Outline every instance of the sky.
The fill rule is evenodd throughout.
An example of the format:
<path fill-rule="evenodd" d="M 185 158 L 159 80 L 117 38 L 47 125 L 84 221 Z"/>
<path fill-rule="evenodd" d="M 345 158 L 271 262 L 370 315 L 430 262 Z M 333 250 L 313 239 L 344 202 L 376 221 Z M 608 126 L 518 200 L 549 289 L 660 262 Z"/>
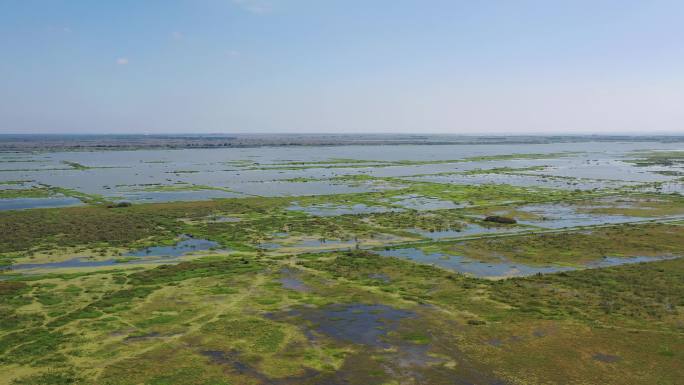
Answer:
<path fill-rule="evenodd" d="M 684 133 L 684 0 L 537 0 L 346 0 L 0 0 L 0 133 L 372 133 L 539 134 Z"/>

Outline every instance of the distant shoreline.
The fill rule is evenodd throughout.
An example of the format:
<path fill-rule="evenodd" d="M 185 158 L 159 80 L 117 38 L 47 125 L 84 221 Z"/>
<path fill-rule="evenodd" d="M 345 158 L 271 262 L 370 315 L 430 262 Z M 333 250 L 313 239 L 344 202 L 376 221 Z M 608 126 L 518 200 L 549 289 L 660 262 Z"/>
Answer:
<path fill-rule="evenodd" d="M 510 136 L 494 135 L 475 136 L 434 134 L 435 135 L 349 134 L 205 134 L 190 135 L 186 134 L 150 135 L 38 134 L 0 134 L 0 151 L 117 151 L 147 149 L 193 149 L 275 147 L 376 145 L 495 145 L 569 143 L 588 142 L 641 142 L 684 143 L 684 135 L 514 135 Z"/>

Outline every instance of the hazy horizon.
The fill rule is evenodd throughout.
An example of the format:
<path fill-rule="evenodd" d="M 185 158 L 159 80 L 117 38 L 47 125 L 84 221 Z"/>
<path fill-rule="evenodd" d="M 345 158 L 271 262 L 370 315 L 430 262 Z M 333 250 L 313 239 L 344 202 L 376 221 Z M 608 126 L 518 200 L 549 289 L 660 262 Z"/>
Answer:
<path fill-rule="evenodd" d="M 480 134 L 474 133 L 457 133 L 411 132 L 392 133 L 388 132 L 368 132 L 364 133 L 346 132 L 339 132 L 335 133 L 327 132 L 231 132 L 168 132 L 161 131 L 148 133 L 118 132 L 0 132 L 0 136 L 125 136 L 208 136 L 294 136 L 356 136 L 360 137 L 367 136 L 433 136 L 438 137 L 442 136 L 469 137 L 475 138 L 480 137 L 550 137 L 554 136 L 563 137 L 646 137 L 684 137 L 684 132 L 619 132 L 597 133 L 559 132 L 542 132 L 532 133 L 518 132 L 510 133 L 492 132 Z"/>
<path fill-rule="evenodd" d="M 37 1 L 0 2 L 0 47 L 4 56 L 0 64 L 0 134 L 392 134 L 523 135 L 667 135 L 684 133 L 684 45 L 684 3 L 673 1 L 577 1 L 565 4 L 536 1 L 497 1 L 482 3 L 451 1 L 386 1 L 238 0 L 89 2 L 84 0 Z"/>

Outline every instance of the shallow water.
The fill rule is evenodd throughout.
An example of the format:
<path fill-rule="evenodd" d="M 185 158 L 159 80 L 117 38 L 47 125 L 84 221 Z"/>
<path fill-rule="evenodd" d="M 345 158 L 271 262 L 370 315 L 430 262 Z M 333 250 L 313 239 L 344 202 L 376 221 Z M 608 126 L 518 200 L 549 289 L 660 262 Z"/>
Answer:
<path fill-rule="evenodd" d="M 39 263 L 33 264 L 28 263 L 26 264 L 17 264 L 9 266 L 9 270 L 43 269 L 53 269 L 70 268 L 93 267 L 112 266 L 117 264 L 116 260 L 112 259 L 101 261 L 94 261 L 83 258 L 74 258 L 69 260 L 60 262 Z"/>
<path fill-rule="evenodd" d="M 645 167 L 638 167 L 630 163 L 627 163 L 620 160 L 603 157 L 600 159 L 588 159 L 583 162 L 579 162 L 555 165 L 542 171 L 533 171 L 532 173 L 555 176 L 581 178 L 642 182 L 655 182 L 671 180 L 674 178 L 652 172 L 656 170 Z M 615 147 L 613 142 L 605 146 Z"/>
<path fill-rule="evenodd" d="M 219 246 L 216 242 L 200 239 L 191 238 L 184 236 L 180 242 L 173 246 L 166 246 L 152 247 L 125 254 L 125 257 L 137 257 L 128 261 L 123 261 L 119 258 L 95 261 L 84 258 L 75 258 L 59 262 L 15 264 L 8 267 L 11 270 L 46 269 L 78 268 L 87 267 L 97 267 L 147 263 L 173 263 L 180 262 L 179 258 L 192 252 L 206 250 Z"/>
<path fill-rule="evenodd" d="M 241 219 L 237 217 L 219 216 L 212 216 L 207 219 L 208 222 L 215 223 L 236 223 L 241 221 Z"/>
<path fill-rule="evenodd" d="M 626 186 L 636 186 L 639 182 L 590 180 L 586 179 L 570 179 L 551 177 L 529 175 L 507 174 L 498 174 L 492 173 L 488 174 L 465 175 L 461 174 L 425 176 L 405 178 L 410 180 L 425 181 L 438 183 L 484 185 L 485 184 L 503 184 L 521 187 L 541 187 L 557 189 L 576 190 L 614 189 Z"/>
<path fill-rule="evenodd" d="M 499 278 L 528 276 L 538 274 L 544 274 L 575 270 L 580 269 L 575 267 L 550 265 L 544 266 L 533 266 L 508 261 L 496 262 L 486 262 L 469 259 L 461 256 L 454 256 L 441 253 L 428 253 L 416 248 L 404 248 L 379 251 L 376 252 L 383 256 L 398 257 L 422 263 L 430 264 L 462 273 L 484 278 Z M 587 263 L 583 268 L 599 268 L 646 262 L 658 261 L 676 258 L 671 256 L 653 257 L 637 256 L 639 257 L 607 257 Z"/>
<path fill-rule="evenodd" d="M 363 204 L 355 204 L 350 206 L 331 204 L 322 204 L 307 206 L 301 206 L 295 202 L 290 206 L 286 210 L 303 212 L 310 215 L 322 217 L 357 214 L 361 214 L 380 213 L 394 211 L 403 211 L 398 208 L 392 208 L 381 206 L 370 206 Z"/>
<path fill-rule="evenodd" d="M 590 262 L 585 265 L 586 267 L 591 268 L 597 268 L 617 266 L 628 264 L 642 263 L 674 259 L 678 258 L 680 257 L 670 256 L 651 257 L 645 256 L 637 256 L 635 257 L 605 257 L 599 260 Z"/>
<path fill-rule="evenodd" d="M 647 192 L 652 192 L 666 194 L 675 194 L 684 195 L 684 181 L 670 181 L 658 184 L 654 186 L 652 185 L 647 185 L 637 190 Z"/>
<path fill-rule="evenodd" d="M 601 353 L 597 353 L 592 356 L 594 360 L 606 363 L 613 363 L 617 362 L 621 360 L 621 357 L 613 355 L 610 355 Z"/>
<path fill-rule="evenodd" d="M 150 247 L 125 254 L 125 256 L 138 257 L 178 257 L 192 252 L 208 250 L 219 246 L 220 245 L 216 242 L 203 239 L 192 238 L 187 236 L 183 236 L 181 241 L 172 246 L 160 246 Z"/>
<path fill-rule="evenodd" d="M 83 204 L 79 199 L 70 197 L 50 197 L 46 198 L 24 198 L 0 199 L 0 211 L 33 209 L 40 208 L 52 208 L 76 206 L 83 205 Z"/>
<path fill-rule="evenodd" d="M 656 174 L 664 167 L 638 167 L 620 160 L 633 150 L 681 150 L 680 143 L 637 142 L 623 143 L 587 142 L 580 143 L 523 144 L 513 145 L 450 145 L 430 146 L 422 145 L 376 146 L 300 147 L 295 148 L 275 147 L 232 149 L 205 149 L 71 152 L 58 152 L 21 156 L 26 162 L 0 162 L 0 181 L 29 180 L 54 186 L 68 188 L 90 194 L 98 194 L 115 199 L 130 193 L 131 186 L 152 184 L 171 185 L 182 183 L 227 188 L 240 194 L 269 196 L 286 195 L 307 195 L 373 191 L 387 187 L 361 183 L 323 181 L 305 182 L 283 181 L 294 178 L 308 178 L 323 179 L 337 176 L 367 174 L 375 176 L 389 176 L 406 177 L 413 175 L 463 171 L 499 167 L 524 167 L 546 165 L 551 167 L 536 174 L 643 182 L 672 182 L 677 178 Z M 377 161 L 439 161 L 481 156 L 534 153 L 553 153 L 571 151 L 582 153 L 560 158 L 462 162 L 458 163 L 418 165 L 399 165 L 375 168 L 351 163 L 342 168 L 325 168 L 323 164 L 315 168 L 287 170 L 262 170 L 255 167 L 292 161 L 301 162 L 313 162 L 344 158 Z M 139 199 L 161 201 L 167 199 L 178 200 L 179 194 L 143 196 Z M 69 169 L 62 161 L 76 162 L 89 167 L 104 167 L 84 170 Z M 183 199 L 197 200 L 207 192 L 191 191 Z M 582 183 L 577 188 L 591 187 Z"/>
<path fill-rule="evenodd" d="M 276 318 L 286 317 L 299 318 L 310 322 L 314 331 L 340 341 L 375 347 L 386 348 L 391 347 L 385 340 L 386 335 L 398 327 L 401 320 L 414 317 L 415 313 L 397 309 L 384 305 L 372 305 L 355 303 L 353 304 L 339 304 L 326 306 L 319 308 L 301 308 L 289 311 L 284 314 L 270 316 Z M 311 334 L 309 338 L 316 338 Z"/>
<path fill-rule="evenodd" d="M 216 199 L 240 197 L 244 195 L 236 193 L 216 190 L 202 190 L 198 191 L 174 191 L 170 192 L 166 191 L 156 192 L 152 191 L 144 192 L 136 192 L 126 193 L 121 195 L 121 200 L 136 202 L 163 202 L 186 201 L 198 201 Z"/>
<path fill-rule="evenodd" d="M 301 280 L 300 272 L 289 268 L 281 269 L 279 281 L 283 288 L 300 292 L 307 292 L 311 289 Z"/>
<path fill-rule="evenodd" d="M 506 277 L 527 276 L 539 273 L 553 273 L 562 271 L 573 270 L 573 268 L 556 266 L 544 266 L 540 267 L 508 262 L 493 263 L 473 260 L 460 256 L 453 256 L 440 253 L 427 253 L 420 249 L 414 248 L 405 248 L 377 251 L 381 255 L 409 259 L 421 263 L 431 264 L 459 272 L 472 275 L 478 277 Z"/>
<path fill-rule="evenodd" d="M 384 200 L 394 205 L 400 206 L 406 209 L 422 211 L 462 208 L 467 206 L 464 204 L 457 204 L 451 201 L 411 194 L 412 195 L 402 195 L 393 197 L 392 201 Z"/>
<path fill-rule="evenodd" d="M 530 230 L 522 227 L 485 227 L 474 223 L 465 225 L 463 228 L 455 230 L 449 230 L 431 231 L 419 229 L 408 229 L 407 231 L 421 235 L 421 236 L 435 240 L 467 237 L 480 235 L 491 234 L 512 233 Z"/>
<path fill-rule="evenodd" d="M 517 210 L 528 212 L 542 217 L 542 219 L 536 220 L 519 220 L 519 223 L 529 225 L 552 229 L 557 229 L 570 227 L 587 226 L 606 224 L 614 224 L 643 221 L 649 218 L 618 215 L 596 214 L 579 212 L 580 207 L 562 204 L 540 204 L 538 205 L 529 205 L 518 207 Z"/>
<path fill-rule="evenodd" d="M 385 283 L 387 283 L 391 281 L 391 279 L 387 275 L 380 273 L 372 273 L 367 276 L 369 279 L 381 281 Z"/>

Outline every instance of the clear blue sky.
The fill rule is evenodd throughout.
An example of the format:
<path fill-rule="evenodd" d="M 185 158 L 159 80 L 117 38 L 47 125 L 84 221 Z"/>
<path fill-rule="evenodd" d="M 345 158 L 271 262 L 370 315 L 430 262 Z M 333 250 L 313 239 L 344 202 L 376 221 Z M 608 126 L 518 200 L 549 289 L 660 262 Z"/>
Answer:
<path fill-rule="evenodd" d="M 684 1 L 577 0 L 501 1 L 365 0 L 361 1 L 303 0 L 0 0 L 0 133 L 61 132 L 99 133 L 212 132 L 324 132 L 557 133 L 667 132 L 684 133 Z"/>

